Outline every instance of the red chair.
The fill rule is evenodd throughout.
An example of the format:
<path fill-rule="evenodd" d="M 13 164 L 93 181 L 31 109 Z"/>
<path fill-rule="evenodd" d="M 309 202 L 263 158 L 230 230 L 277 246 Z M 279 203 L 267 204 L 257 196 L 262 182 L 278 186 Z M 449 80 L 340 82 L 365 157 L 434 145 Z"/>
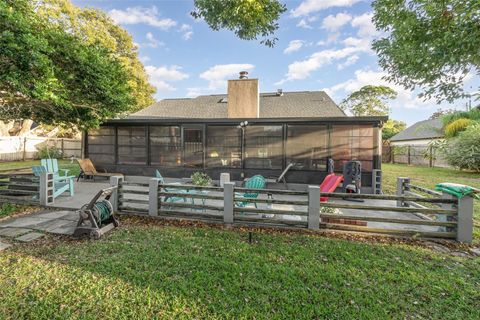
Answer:
<path fill-rule="evenodd" d="M 338 176 L 333 173 L 328 175 L 327 175 L 322 183 L 321 182 L 320 188 L 320 192 L 325 193 L 330 193 L 334 192 L 337 187 L 342 183 L 344 179 L 343 176 Z M 321 195 L 320 200 L 321 202 L 325 202 L 328 201 L 328 197 L 322 197 Z"/>

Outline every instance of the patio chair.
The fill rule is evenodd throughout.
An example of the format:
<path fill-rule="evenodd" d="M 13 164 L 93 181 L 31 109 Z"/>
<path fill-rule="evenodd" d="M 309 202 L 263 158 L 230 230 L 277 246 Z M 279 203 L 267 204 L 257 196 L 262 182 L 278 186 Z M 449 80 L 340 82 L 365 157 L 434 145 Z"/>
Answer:
<path fill-rule="evenodd" d="M 91 160 L 88 158 L 85 159 L 77 159 L 79 165 L 81 169 L 80 173 L 77 178 L 78 182 L 80 178 L 84 178 L 91 177 L 95 182 L 95 177 L 103 177 L 108 179 L 109 178 L 113 176 L 123 176 L 123 174 L 121 173 L 108 173 L 105 169 L 104 172 L 98 172 L 95 167 Z"/>
<path fill-rule="evenodd" d="M 47 171 L 47 172 L 55 174 L 53 175 L 55 176 L 62 176 L 62 175 L 59 174 L 59 171 L 63 171 L 63 176 L 64 176 L 67 176 L 69 171 L 71 170 L 67 169 L 59 169 L 58 163 L 58 159 L 54 158 L 49 158 L 45 159 L 41 159 L 41 165 L 45 167 Z"/>
<path fill-rule="evenodd" d="M 74 189 L 73 182 L 74 176 L 54 176 L 53 180 L 54 184 L 54 192 L 53 197 L 55 198 L 67 191 L 69 192 L 70 196 L 74 196 Z M 41 173 L 49 173 L 45 167 L 40 165 L 41 166 L 33 166 L 32 169 L 33 174 L 37 177 L 40 177 Z"/>
<path fill-rule="evenodd" d="M 255 175 L 247 180 L 244 184 L 244 188 L 251 189 L 265 189 L 266 183 L 266 181 L 264 177 L 260 175 Z M 251 192 L 241 193 L 236 192 L 234 197 L 244 198 L 255 199 L 258 197 L 259 193 L 255 192 Z M 244 207 L 250 203 L 252 202 L 242 201 L 238 201 L 234 203 L 238 207 Z M 257 208 L 257 204 L 258 203 L 254 202 L 253 203 L 256 209 Z"/>
<path fill-rule="evenodd" d="M 181 201 L 186 202 L 186 198 L 184 197 L 173 197 L 165 196 L 162 201 L 163 202 L 177 202 Z M 163 188 L 165 192 L 187 193 L 188 193 L 188 191 L 183 189 L 171 188 Z M 165 182 L 164 177 L 163 177 L 158 169 L 156 169 L 155 172 L 155 177 L 159 179 L 160 184 L 165 184 Z M 181 184 L 179 183 L 173 183 L 174 185 L 177 184 Z"/>

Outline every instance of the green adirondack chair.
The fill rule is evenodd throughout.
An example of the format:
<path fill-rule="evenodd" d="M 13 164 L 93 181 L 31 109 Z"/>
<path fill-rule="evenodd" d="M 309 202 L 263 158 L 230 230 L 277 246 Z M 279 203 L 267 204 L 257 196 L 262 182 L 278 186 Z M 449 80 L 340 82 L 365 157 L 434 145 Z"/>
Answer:
<path fill-rule="evenodd" d="M 74 188 L 73 183 L 74 176 L 59 176 L 55 177 L 55 175 L 53 179 L 54 181 L 54 198 L 58 197 L 58 196 L 67 191 L 69 192 L 70 196 L 74 196 Z M 49 171 L 43 166 L 33 166 L 32 169 L 33 174 L 37 177 L 40 177 L 41 173 L 45 173 Z"/>
<path fill-rule="evenodd" d="M 46 168 L 47 172 L 55 174 L 53 175 L 55 176 L 62 176 L 66 177 L 68 175 L 69 169 L 59 169 L 58 162 L 59 161 L 55 158 L 49 158 L 45 159 L 41 159 L 41 165 Z M 58 172 L 63 171 L 63 175 L 62 175 Z"/>
<path fill-rule="evenodd" d="M 163 202 L 177 202 L 181 201 L 185 202 L 187 201 L 185 197 L 173 197 L 165 196 L 162 201 Z M 188 193 L 187 192 L 187 191 L 182 189 L 172 188 L 164 188 L 165 192 Z M 165 182 L 164 178 L 161 174 L 159 170 L 155 170 L 155 177 L 159 179 L 160 184 L 165 184 Z"/>
<path fill-rule="evenodd" d="M 265 189 L 266 185 L 266 181 L 264 177 L 260 175 L 255 175 L 247 180 L 244 185 L 244 188 L 251 189 Z M 248 192 L 246 193 L 235 193 L 235 197 L 238 198 L 246 198 L 255 199 L 258 197 L 259 193 Z M 234 203 L 238 207 L 246 207 L 250 202 L 242 201 L 238 201 Z M 254 204 L 255 208 L 257 208 L 257 204 L 256 202 L 252 203 Z"/>

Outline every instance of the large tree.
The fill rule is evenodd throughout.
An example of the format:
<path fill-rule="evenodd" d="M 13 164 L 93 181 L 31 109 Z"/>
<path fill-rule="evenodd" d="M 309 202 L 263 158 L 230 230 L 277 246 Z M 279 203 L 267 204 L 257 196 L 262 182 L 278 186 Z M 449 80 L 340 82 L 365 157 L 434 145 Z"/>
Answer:
<path fill-rule="evenodd" d="M 406 128 L 406 123 L 402 121 L 390 119 L 388 120 L 387 120 L 382 129 L 382 140 L 388 140 Z"/>
<path fill-rule="evenodd" d="M 389 111 L 389 107 L 386 101 L 396 98 L 397 94 L 393 89 L 385 86 L 366 85 L 348 96 L 341 102 L 340 107 L 345 111 L 349 111 L 354 116 L 378 116 L 387 115 Z"/>
<path fill-rule="evenodd" d="M 261 43 L 270 47 L 274 46 L 277 39 L 274 35 L 279 26 L 277 22 L 282 14 L 287 10 L 286 6 L 277 0 L 195 0 L 194 3 L 195 10 L 190 14 L 197 19 L 203 19 L 213 30 L 226 29 L 233 31 L 240 39 L 249 40 L 253 40 L 262 37 Z"/>
<path fill-rule="evenodd" d="M 480 0 L 457 0 L 443 1 L 421 0 L 377 0 L 373 2 L 374 14 L 374 23 L 379 30 L 384 32 L 384 36 L 374 42 L 373 46 L 379 57 L 379 63 L 389 74 L 388 79 L 409 89 L 419 88 L 423 89 L 422 95 L 426 98 L 436 98 L 439 102 L 445 100 L 450 102 L 464 95 L 462 88 L 465 77 L 470 71 L 479 74 L 480 70 Z"/>
<path fill-rule="evenodd" d="M 130 110 L 133 102 L 132 88 L 128 83 L 130 76 L 115 53 L 97 42 L 88 44 L 69 30 L 66 30 L 37 13 L 38 8 L 29 0 L 0 0 L 0 120 L 7 121 L 14 119 L 32 119 L 38 122 L 53 124 L 69 123 L 84 128 L 98 125 L 102 120 Z"/>

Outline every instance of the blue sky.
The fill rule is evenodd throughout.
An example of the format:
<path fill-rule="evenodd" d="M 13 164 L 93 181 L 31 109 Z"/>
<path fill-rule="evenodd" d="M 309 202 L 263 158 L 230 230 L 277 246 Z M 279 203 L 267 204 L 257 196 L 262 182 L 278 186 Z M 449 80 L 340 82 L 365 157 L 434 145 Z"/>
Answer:
<path fill-rule="evenodd" d="M 231 31 L 212 31 L 203 21 L 195 20 L 189 14 L 193 8 L 193 0 L 171 1 L 86 1 L 74 0 L 75 5 L 95 7 L 106 11 L 118 23 L 130 32 L 139 48 L 139 55 L 150 77 L 150 81 L 157 89 L 156 98 L 192 97 L 203 94 L 226 93 L 226 79 L 236 78 L 240 70 L 248 70 L 251 78 L 260 78 L 260 92 L 271 92 L 281 88 L 285 91 L 326 90 L 337 103 L 351 92 L 366 84 L 387 84 L 381 78 L 386 74 L 378 67 L 376 54 L 370 49 L 371 40 L 379 36 L 371 22 L 371 2 L 358 0 L 319 0 L 285 1 L 288 9 L 279 22 L 280 28 L 276 34 L 279 39 L 275 48 L 268 48 L 255 41 L 238 40 Z M 392 104 L 390 117 L 410 123 L 425 119 L 438 108 L 464 108 L 466 101 L 459 101 L 454 105 L 438 105 L 433 101 L 422 101 L 416 94 L 389 83 L 400 95 Z M 478 80 L 473 76 L 466 83 L 467 92 Z"/>

